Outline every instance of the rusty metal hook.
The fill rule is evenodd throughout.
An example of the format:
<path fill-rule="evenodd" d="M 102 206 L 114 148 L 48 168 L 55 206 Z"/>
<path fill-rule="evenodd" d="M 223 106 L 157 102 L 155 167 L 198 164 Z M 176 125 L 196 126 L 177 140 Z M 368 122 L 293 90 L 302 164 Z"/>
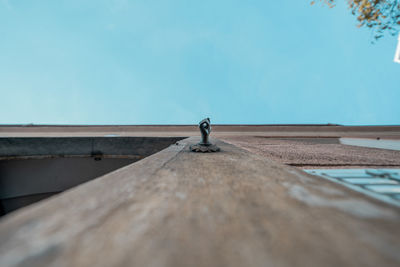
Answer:
<path fill-rule="evenodd" d="M 199 127 L 202 139 L 198 144 L 190 146 L 190 150 L 194 152 L 216 152 L 220 151 L 220 148 L 215 145 L 210 143 L 209 140 L 209 136 L 211 132 L 211 129 L 210 118 L 206 118 L 199 122 Z"/>

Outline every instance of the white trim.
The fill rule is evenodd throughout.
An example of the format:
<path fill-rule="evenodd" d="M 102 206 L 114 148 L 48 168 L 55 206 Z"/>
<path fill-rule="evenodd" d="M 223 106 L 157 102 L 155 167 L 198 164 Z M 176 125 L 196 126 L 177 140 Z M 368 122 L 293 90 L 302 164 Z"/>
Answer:
<path fill-rule="evenodd" d="M 400 152 L 400 140 L 392 140 L 380 139 L 380 140 L 368 138 L 339 138 L 339 141 L 341 144 L 355 146 L 367 147 L 384 149 L 395 150 L 399 150 Z"/>
<path fill-rule="evenodd" d="M 394 62 L 399 63 L 400 63 L 400 33 L 398 37 L 398 42 L 396 51 L 394 59 Z"/>

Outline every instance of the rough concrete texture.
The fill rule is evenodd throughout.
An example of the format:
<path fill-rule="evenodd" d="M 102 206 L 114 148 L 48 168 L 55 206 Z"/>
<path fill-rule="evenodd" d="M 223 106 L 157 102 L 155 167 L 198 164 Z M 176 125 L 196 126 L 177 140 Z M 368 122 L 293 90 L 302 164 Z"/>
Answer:
<path fill-rule="evenodd" d="M 376 168 L 389 167 L 391 168 L 400 166 L 400 151 L 351 146 L 339 144 L 338 138 L 271 138 L 246 136 L 238 137 L 226 136 L 221 139 L 267 158 L 286 164 L 306 168 L 327 168 L 331 167 L 338 168 L 351 168 L 358 167 L 363 168 L 367 167 Z"/>
<path fill-rule="evenodd" d="M 187 266 L 211 267 L 216 266 L 276 267 L 309 266 L 400 266 L 400 209 L 381 203 L 336 184 L 307 174 L 295 168 L 282 165 L 226 143 L 216 142 L 222 152 L 214 153 L 194 153 L 189 151 L 189 145 L 196 143 L 200 140 L 191 138 L 151 156 L 49 199 L 6 216 L 0 223 L 0 266 L 95 266 L 99 267 L 124 266 L 182 267 Z"/>

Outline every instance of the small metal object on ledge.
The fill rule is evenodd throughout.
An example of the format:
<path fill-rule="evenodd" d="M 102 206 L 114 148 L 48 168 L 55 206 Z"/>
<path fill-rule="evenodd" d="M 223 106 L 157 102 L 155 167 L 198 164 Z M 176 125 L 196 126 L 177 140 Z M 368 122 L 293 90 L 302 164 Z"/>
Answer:
<path fill-rule="evenodd" d="M 194 152 L 204 152 L 202 153 L 209 152 L 216 152 L 221 151 L 219 147 L 209 142 L 209 135 L 211 131 L 211 127 L 210 120 L 211 119 L 207 118 L 200 121 L 199 126 L 200 131 L 202 136 L 202 140 L 198 144 L 192 145 L 190 146 L 190 150 Z"/>

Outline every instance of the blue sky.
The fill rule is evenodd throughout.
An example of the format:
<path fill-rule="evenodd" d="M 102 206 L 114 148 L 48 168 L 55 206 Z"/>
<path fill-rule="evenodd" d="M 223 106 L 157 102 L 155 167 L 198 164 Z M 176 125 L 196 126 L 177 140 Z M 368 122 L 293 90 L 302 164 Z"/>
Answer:
<path fill-rule="evenodd" d="M 80 0 L 56 1 L 0 0 L 0 124 L 26 123 L 45 124 L 195 124 L 204 117 L 210 116 L 213 123 L 285 124 L 290 123 L 336 123 L 349 125 L 362 124 L 400 124 L 400 65 L 393 62 L 397 37 L 387 36 L 373 45 L 371 31 L 356 28 L 356 21 L 344 3 L 332 9 L 319 5 L 310 6 L 310 0 L 282 0 L 276 1 L 254 0 L 207 0 L 199 1 L 177 0 L 108 0 L 84 1 Z"/>

